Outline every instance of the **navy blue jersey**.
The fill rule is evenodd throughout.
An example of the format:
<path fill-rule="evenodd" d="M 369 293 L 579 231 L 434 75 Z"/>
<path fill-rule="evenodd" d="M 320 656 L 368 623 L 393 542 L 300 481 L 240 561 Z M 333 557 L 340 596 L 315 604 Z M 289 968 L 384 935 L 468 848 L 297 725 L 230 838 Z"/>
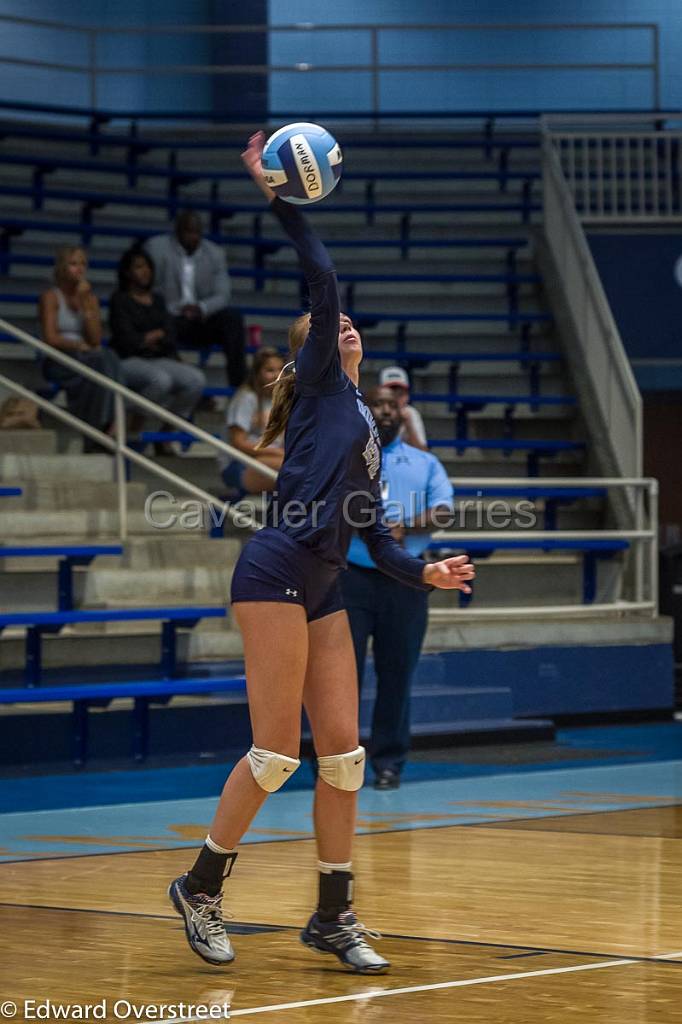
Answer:
<path fill-rule="evenodd" d="M 380 443 L 374 419 L 361 394 L 342 369 L 338 348 L 340 306 L 335 270 L 328 253 L 299 209 L 277 198 L 270 206 L 296 247 L 311 296 L 311 321 L 308 336 L 295 361 L 295 396 L 285 435 L 285 457 L 267 511 L 267 523 L 309 548 L 323 560 L 342 569 L 346 564 L 346 556 L 353 530 L 358 528 L 378 568 L 400 581 L 429 590 L 422 581 L 423 561 L 408 554 L 392 537 L 382 521 L 380 485 Z"/>

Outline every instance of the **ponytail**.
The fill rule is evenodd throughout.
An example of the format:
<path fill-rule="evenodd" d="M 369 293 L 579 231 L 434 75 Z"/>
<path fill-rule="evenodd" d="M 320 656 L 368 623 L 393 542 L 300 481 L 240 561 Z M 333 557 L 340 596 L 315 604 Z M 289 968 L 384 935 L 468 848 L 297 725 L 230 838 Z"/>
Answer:
<path fill-rule="evenodd" d="M 258 450 L 266 448 L 284 432 L 294 403 L 296 374 L 293 368 L 291 372 L 283 373 L 292 363 L 288 363 L 284 368 L 282 373 L 272 386 L 273 390 L 273 402 L 265 430 L 255 447 Z M 293 357 L 302 347 L 307 337 L 310 325 L 310 314 L 305 314 L 297 319 L 289 329 L 289 345 L 290 353 Z"/>
<path fill-rule="evenodd" d="M 295 384 L 295 372 L 293 371 L 282 376 L 273 384 L 273 400 L 265 431 L 255 447 L 258 450 L 266 448 L 284 431 L 293 405 Z"/>

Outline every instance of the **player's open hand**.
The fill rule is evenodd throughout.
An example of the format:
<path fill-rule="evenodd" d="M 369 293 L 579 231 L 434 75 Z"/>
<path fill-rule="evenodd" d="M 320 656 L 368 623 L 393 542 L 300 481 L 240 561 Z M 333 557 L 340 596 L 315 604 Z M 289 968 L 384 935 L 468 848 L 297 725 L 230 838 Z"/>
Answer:
<path fill-rule="evenodd" d="M 265 132 L 259 131 L 250 136 L 246 149 L 241 155 L 242 161 L 256 184 L 269 203 L 275 199 L 275 193 L 268 185 L 263 174 L 262 157 L 265 141 Z"/>
<path fill-rule="evenodd" d="M 265 140 L 265 132 L 259 131 L 250 136 L 245 150 L 241 155 L 242 160 L 251 175 L 256 179 L 262 179 L 263 175 L 262 164 L 262 156 Z"/>
<path fill-rule="evenodd" d="M 427 564 L 424 569 L 422 578 L 424 582 L 441 589 L 456 589 L 468 594 L 473 592 L 467 582 L 475 578 L 475 568 L 468 560 L 468 555 L 460 555 L 434 563 Z"/>

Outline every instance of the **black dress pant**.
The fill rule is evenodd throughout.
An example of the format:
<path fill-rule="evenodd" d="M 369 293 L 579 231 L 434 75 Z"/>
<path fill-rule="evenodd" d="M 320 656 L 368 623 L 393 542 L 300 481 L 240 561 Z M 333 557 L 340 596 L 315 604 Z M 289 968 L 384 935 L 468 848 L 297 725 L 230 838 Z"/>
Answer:
<path fill-rule="evenodd" d="M 377 570 L 349 565 L 348 569 L 341 573 L 341 584 L 354 644 L 360 687 L 363 677 L 368 641 L 372 637 L 377 690 L 373 714 L 368 752 L 375 773 L 388 769 L 400 773 L 408 754 L 410 743 L 410 693 L 412 678 L 419 658 L 428 620 L 428 593 L 398 582 Z"/>
<path fill-rule="evenodd" d="M 214 345 L 222 347 L 225 357 L 227 382 L 233 387 L 238 388 L 244 381 L 246 376 L 245 333 L 243 317 L 240 312 L 229 307 L 225 307 L 217 312 L 202 319 L 195 320 L 183 317 L 176 317 L 175 322 L 177 341 L 180 346 L 189 346 L 199 348 L 207 348 Z"/>

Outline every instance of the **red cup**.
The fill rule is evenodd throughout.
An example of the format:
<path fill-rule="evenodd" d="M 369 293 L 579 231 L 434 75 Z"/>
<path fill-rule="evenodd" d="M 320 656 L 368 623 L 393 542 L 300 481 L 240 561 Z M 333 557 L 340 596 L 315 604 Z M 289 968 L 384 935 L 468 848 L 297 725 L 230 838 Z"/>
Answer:
<path fill-rule="evenodd" d="M 248 328 L 249 346 L 252 348 L 257 349 L 261 347 L 262 343 L 262 325 L 250 325 Z"/>

